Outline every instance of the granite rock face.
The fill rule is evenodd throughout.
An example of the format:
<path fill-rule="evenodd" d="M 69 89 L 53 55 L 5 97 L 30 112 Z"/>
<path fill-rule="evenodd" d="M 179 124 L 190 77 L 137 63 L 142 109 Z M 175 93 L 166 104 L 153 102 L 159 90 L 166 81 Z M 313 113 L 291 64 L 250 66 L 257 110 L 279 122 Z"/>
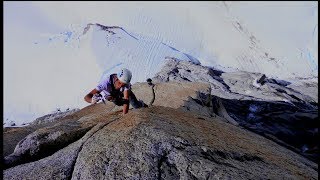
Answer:
<path fill-rule="evenodd" d="M 72 176 L 72 179 L 182 179 L 201 179 L 228 178 L 237 179 L 258 178 L 265 177 L 266 179 L 297 178 L 312 178 L 317 175 L 316 170 L 317 166 L 304 158 L 282 147 L 271 141 L 242 129 L 219 120 L 219 118 L 212 119 L 190 113 L 169 108 L 153 106 L 155 107 L 130 112 L 129 115 L 124 117 L 120 120 L 115 121 L 106 126 L 95 134 L 84 144 L 76 162 Z"/>
<path fill-rule="evenodd" d="M 317 179 L 317 165 L 303 157 L 265 138 L 231 124 L 222 121 L 220 117 L 211 118 L 177 109 L 158 106 L 152 107 L 132 110 L 126 116 L 105 116 L 104 121 L 97 124 L 80 139 L 50 156 L 37 161 L 13 167 L 4 171 L 4 179 L 215 179 L 219 178 L 228 179 L 245 179 L 249 178 L 280 179 L 286 178 L 293 179 Z"/>
<path fill-rule="evenodd" d="M 58 151 L 52 155 L 36 161 L 20 165 L 11 168 L 4 171 L 4 179 L 70 179 L 73 169 L 75 163 L 78 156 L 78 154 L 81 149 L 84 142 L 88 140 L 92 135 L 108 123 L 107 121 L 103 123 L 99 123 L 89 131 L 79 140 Z"/>

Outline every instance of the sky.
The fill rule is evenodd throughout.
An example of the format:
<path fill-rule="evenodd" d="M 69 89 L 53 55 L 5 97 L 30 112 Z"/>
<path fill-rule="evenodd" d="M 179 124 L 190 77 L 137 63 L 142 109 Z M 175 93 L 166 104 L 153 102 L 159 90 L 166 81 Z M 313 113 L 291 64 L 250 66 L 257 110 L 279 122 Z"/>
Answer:
<path fill-rule="evenodd" d="M 47 1 L 38 2 L 34 1 L 18 1 L 14 2 L 4 1 L 4 8 L 4 115 L 4 120 L 8 119 L 23 122 L 28 122 L 42 115 L 52 112 L 58 107 L 62 109 L 71 108 L 81 108 L 88 105 L 83 99 L 84 95 L 96 86 L 101 77 L 106 70 L 111 68 L 118 63 L 107 58 L 127 58 L 127 64 L 134 60 L 143 63 L 143 54 L 148 54 L 140 48 L 151 49 L 150 55 L 151 59 L 149 65 L 144 67 L 148 76 L 154 74 L 160 64 L 159 60 L 166 53 L 173 53 L 162 45 L 165 44 L 178 50 L 180 55 L 186 53 L 198 59 L 202 65 L 231 67 L 252 71 L 260 71 L 270 75 L 274 74 L 284 78 L 290 76 L 294 73 L 300 76 L 307 76 L 318 72 L 318 3 L 314 1 L 300 2 L 170 2 L 115 2 L 67 1 L 63 2 Z M 107 48 L 97 48 L 102 42 L 97 43 L 97 30 L 81 37 L 82 28 L 89 23 L 98 23 L 109 26 L 121 26 L 128 32 L 144 40 L 126 47 L 119 43 L 112 47 L 113 51 Z M 261 57 L 266 53 L 277 60 L 273 62 Z M 252 35 L 256 38 L 255 45 L 249 39 Z M 130 56 L 124 56 L 120 51 L 127 51 Z M 157 68 L 151 69 L 153 63 L 158 64 Z M 133 70 L 135 74 L 139 71 L 138 67 Z M 136 51 L 140 52 L 135 56 L 131 55 Z M 237 22 L 242 25 L 240 31 Z M 161 53 L 155 54 L 159 48 Z M 137 77 L 133 81 L 142 80 Z"/>

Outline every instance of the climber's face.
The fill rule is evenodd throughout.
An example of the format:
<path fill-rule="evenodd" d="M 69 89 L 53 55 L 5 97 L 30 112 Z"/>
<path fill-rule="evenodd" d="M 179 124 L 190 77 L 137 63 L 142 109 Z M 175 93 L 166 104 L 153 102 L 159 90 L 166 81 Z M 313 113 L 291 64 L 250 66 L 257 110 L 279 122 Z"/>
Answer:
<path fill-rule="evenodd" d="M 126 85 L 118 80 L 120 79 L 117 78 L 114 84 L 115 89 L 118 90 L 122 87 Z"/>

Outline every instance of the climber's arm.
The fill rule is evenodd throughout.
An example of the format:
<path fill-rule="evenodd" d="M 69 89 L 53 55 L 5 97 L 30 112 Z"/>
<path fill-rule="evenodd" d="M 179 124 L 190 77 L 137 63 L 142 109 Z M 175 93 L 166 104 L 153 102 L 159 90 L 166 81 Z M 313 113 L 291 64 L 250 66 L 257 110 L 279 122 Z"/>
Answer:
<path fill-rule="evenodd" d="M 123 105 L 123 114 L 124 114 L 128 113 L 129 105 L 129 96 L 130 90 L 125 90 L 124 93 L 124 98 L 123 98 L 125 102 Z"/>
<path fill-rule="evenodd" d="M 87 94 L 84 98 L 85 101 L 89 103 L 92 103 L 92 98 L 94 94 L 99 93 L 101 92 L 96 89 L 93 89 L 92 91 Z"/>

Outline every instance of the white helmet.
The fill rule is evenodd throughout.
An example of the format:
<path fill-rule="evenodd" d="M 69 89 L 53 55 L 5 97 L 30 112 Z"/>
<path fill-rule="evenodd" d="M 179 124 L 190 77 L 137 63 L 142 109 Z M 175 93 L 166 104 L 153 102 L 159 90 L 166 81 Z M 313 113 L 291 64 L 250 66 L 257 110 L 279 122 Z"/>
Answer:
<path fill-rule="evenodd" d="M 118 72 L 117 76 L 120 81 L 121 82 L 125 84 L 131 83 L 130 82 L 132 77 L 132 73 L 130 72 L 131 71 L 125 68 L 124 68 L 122 69 L 121 69 L 119 73 Z"/>

